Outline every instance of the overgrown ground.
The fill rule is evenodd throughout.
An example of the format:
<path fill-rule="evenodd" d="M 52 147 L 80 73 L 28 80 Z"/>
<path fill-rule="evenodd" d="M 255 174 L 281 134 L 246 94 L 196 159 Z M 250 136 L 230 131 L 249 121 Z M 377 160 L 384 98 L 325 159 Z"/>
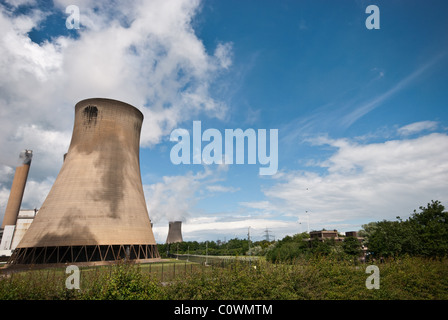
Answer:
<path fill-rule="evenodd" d="M 366 289 L 366 279 L 371 274 L 366 273 L 367 264 L 354 265 L 353 262 L 327 259 L 314 259 L 307 261 L 298 261 L 288 264 L 274 264 L 261 260 L 250 263 L 240 261 L 208 267 L 190 263 L 178 262 L 174 271 L 172 266 L 165 264 L 164 279 L 160 265 L 136 265 L 118 264 L 112 267 L 101 267 L 81 269 L 80 289 L 67 290 L 65 284 L 68 276 L 63 269 L 36 270 L 10 274 L 2 274 L 0 280 L 0 300 L 34 299 L 57 300 L 73 299 L 78 300 L 151 299 L 164 300 L 234 300 L 257 299 L 273 300 L 310 299 L 315 300 L 342 299 L 347 300 L 358 299 L 396 299 L 403 300 L 415 299 L 432 300 L 437 299 L 444 300 L 448 299 L 448 259 L 431 260 L 413 257 L 376 264 L 380 272 L 380 289 Z"/>

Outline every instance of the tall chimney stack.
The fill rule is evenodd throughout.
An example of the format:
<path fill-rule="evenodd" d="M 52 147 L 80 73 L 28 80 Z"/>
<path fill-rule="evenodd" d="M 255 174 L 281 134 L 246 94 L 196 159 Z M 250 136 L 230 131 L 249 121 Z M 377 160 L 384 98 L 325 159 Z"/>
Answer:
<path fill-rule="evenodd" d="M 32 150 L 25 150 L 21 152 L 19 157 L 22 163 L 16 168 L 14 177 L 6 209 L 1 228 L 3 228 L 8 225 L 15 225 L 17 220 L 21 205 L 29 171 L 32 158 Z"/>

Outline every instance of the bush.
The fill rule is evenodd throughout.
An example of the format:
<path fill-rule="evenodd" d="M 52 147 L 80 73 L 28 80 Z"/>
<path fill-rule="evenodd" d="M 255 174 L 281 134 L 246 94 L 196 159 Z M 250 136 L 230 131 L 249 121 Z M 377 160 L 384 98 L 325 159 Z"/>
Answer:
<path fill-rule="evenodd" d="M 179 275 L 174 279 L 163 284 L 152 278 L 150 273 L 141 271 L 140 266 L 120 264 L 111 267 L 99 267 L 81 271 L 81 290 L 65 290 L 65 280 L 67 276 L 62 270 L 43 270 L 22 272 L 11 275 L 2 274 L 0 278 L 0 299 L 5 300 L 74 299 L 79 300 L 93 299 L 98 300 L 130 299 L 209 300 L 229 300 L 262 299 L 266 300 L 287 299 L 343 299 L 347 300 L 360 299 L 448 299 L 448 258 L 432 259 L 413 257 L 404 257 L 387 261 L 377 265 L 380 271 L 380 289 L 368 290 L 364 284 L 369 274 L 365 273 L 366 265 L 354 265 L 348 260 L 338 260 L 331 256 L 313 256 L 306 259 L 291 260 L 288 264 L 274 264 L 260 259 L 255 262 L 240 261 L 236 260 L 225 267 L 205 267 L 192 269 L 190 273 Z"/>
<path fill-rule="evenodd" d="M 291 261 L 298 258 L 303 252 L 302 247 L 299 243 L 292 242 L 288 242 L 283 244 L 279 244 L 275 247 L 267 252 L 266 257 L 267 260 L 273 262 L 273 263 Z"/>
<path fill-rule="evenodd" d="M 420 207 L 421 212 L 414 211 L 413 215 L 409 219 L 404 221 L 397 217 L 399 221 L 389 221 L 385 220 L 363 226 L 368 237 L 367 242 L 367 246 L 374 256 L 379 257 L 396 257 L 405 255 L 431 257 L 444 257 L 448 256 L 448 212 L 444 211 L 444 206 L 438 201 L 433 201 L 426 207 Z"/>
<path fill-rule="evenodd" d="M 108 280 L 104 294 L 100 299 L 113 300 L 143 300 L 162 299 L 164 295 L 160 286 L 159 283 L 154 280 L 149 276 L 144 277 L 140 270 L 139 266 L 136 266 L 132 264 L 123 264 L 115 265 L 113 271 Z"/>

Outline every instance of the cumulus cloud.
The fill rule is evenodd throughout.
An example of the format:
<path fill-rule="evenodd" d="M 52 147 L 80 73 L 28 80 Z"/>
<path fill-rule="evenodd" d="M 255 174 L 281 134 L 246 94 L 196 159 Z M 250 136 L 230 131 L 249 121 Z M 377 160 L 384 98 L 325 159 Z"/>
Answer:
<path fill-rule="evenodd" d="M 392 140 L 381 143 L 359 144 L 347 139 L 319 139 L 321 145 L 330 145 L 336 148 L 336 152 L 326 159 L 315 164 L 326 171 L 321 174 L 311 170 L 283 172 L 274 185 L 264 190 L 267 201 L 241 203 L 247 207 L 265 211 L 274 211 L 281 215 L 298 217 L 302 222 L 307 223 L 306 211 L 308 211 L 311 225 L 314 229 L 340 227 L 353 228 L 367 222 L 388 219 L 393 220 L 397 215 L 404 217 L 410 214 L 420 206 L 437 199 L 444 203 L 448 202 L 448 164 L 446 160 L 448 156 L 448 138 L 447 134 L 434 133 L 414 139 Z"/>
<path fill-rule="evenodd" d="M 224 117 L 227 107 L 225 103 L 214 98 L 210 93 L 210 87 L 220 74 L 231 65 L 231 44 L 220 43 L 213 54 L 208 54 L 202 42 L 196 37 L 191 21 L 200 8 L 200 1 L 185 0 L 181 1 L 123 1 L 103 2 L 84 0 L 77 2 L 80 12 L 81 29 L 66 32 L 65 21 L 61 18 L 60 34 L 56 30 L 54 36 L 36 44 L 30 37 L 30 32 L 44 27 L 49 13 L 37 7 L 33 1 L 9 1 L 8 5 L 0 3 L 0 28 L 2 32 L 0 43 L 0 164 L 3 170 L 12 170 L 20 151 L 26 148 L 34 150 L 33 169 L 30 173 L 30 181 L 41 183 L 50 176 L 55 178 L 62 163 L 62 158 L 69 145 L 73 123 L 74 106 L 79 100 L 95 97 L 103 97 L 121 100 L 138 107 L 145 116 L 141 136 L 141 146 L 146 147 L 159 143 L 179 122 L 191 119 L 200 112 L 213 117 Z M 65 9 L 72 1 L 56 0 L 50 13 L 66 16 Z M 30 5 L 26 15 L 16 11 L 19 5 Z M 7 188 L 7 184 L 0 184 L 0 188 Z"/>
<path fill-rule="evenodd" d="M 184 221 L 190 215 L 192 210 L 197 202 L 196 193 L 199 189 L 205 176 L 202 174 L 194 174 L 191 172 L 183 176 L 164 176 L 162 182 L 144 186 L 150 217 L 152 221 L 156 223 L 167 218 L 168 221 Z"/>
<path fill-rule="evenodd" d="M 191 22 L 199 7 L 199 1 L 122 1 L 109 4 L 85 1 L 79 5 L 82 27 L 77 38 L 60 36 L 38 44 L 31 41 L 27 33 L 45 22 L 45 14 L 35 7 L 31 14 L 14 16 L 7 8 L 1 6 L 0 24 L 5 33 L 0 46 L 1 58 L 1 89 L 2 129 L 1 136 L 4 141 L 18 131 L 18 124 L 39 125 L 64 132 L 71 130 L 73 107 L 76 102 L 84 98 L 100 96 L 123 100 L 139 107 L 146 117 L 142 130 L 142 145 L 147 146 L 156 143 L 180 121 L 187 119 L 199 112 L 205 112 L 212 116 L 222 116 L 226 105 L 210 96 L 209 87 L 219 72 L 231 65 L 231 44 L 219 44 L 213 56 L 208 55 L 201 41 L 195 35 Z M 55 1 L 61 11 L 68 1 Z M 24 141 L 14 141 L 18 144 Z"/>
<path fill-rule="evenodd" d="M 187 221 L 190 217 L 194 217 L 197 212 L 196 205 L 201 198 L 212 196 L 216 192 L 236 192 L 235 188 L 222 186 L 218 184 L 222 180 L 226 170 L 219 166 L 214 168 L 205 166 L 203 171 L 195 173 L 190 171 L 184 175 L 174 176 L 164 176 L 161 182 L 149 185 L 144 185 L 144 189 L 150 218 L 155 223 L 169 221 Z"/>

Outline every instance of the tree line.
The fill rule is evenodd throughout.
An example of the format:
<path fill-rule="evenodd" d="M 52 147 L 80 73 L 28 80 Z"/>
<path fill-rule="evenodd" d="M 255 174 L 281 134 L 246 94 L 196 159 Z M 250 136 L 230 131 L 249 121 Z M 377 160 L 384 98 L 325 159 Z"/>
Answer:
<path fill-rule="evenodd" d="M 253 242 L 250 242 L 246 239 L 233 238 L 225 242 L 219 241 L 206 241 L 202 242 L 192 241 L 186 241 L 178 243 L 166 244 L 158 244 L 158 250 L 162 257 L 166 257 L 170 254 L 213 255 L 218 256 L 225 256 L 229 255 L 234 256 L 239 256 L 251 254 L 254 255 L 263 255 L 266 248 L 274 242 L 272 242 L 265 240 Z"/>
<path fill-rule="evenodd" d="M 404 255 L 430 257 L 443 257 L 448 255 L 448 213 L 439 201 L 432 201 L 425 207 L 420 207 L 420 212 L 415 211 L 407 220 L 402 220 L 398 215 L 396 221 L 389 221 L 385 220 L 378 222 L 372 222 L 363 226 L 362 234 L 365 238 L 369 250 L 375 257 L 391 257 Z"/>
<path fill-rule="evenodd" d="M 204 242 L 190 241 L 168 245 L 163 243 L 158 245 L 160 254 L 164 257 L 169 253 L 208 255 L 251 255 L 266 256 L 267 260 L 274 262 L 319 256 L 330 256 L 339 259 L 373 258 L 377 259 L 402 256 L 439 257 L 446 257 L 448 253 L 448 213 L 439 201 L 432 201 L 425 207 L 419 207 L 419 213 L 415 210 L 408 219 L 404 220 L 398 216 L 396 221 L 383 220 L 362 225 L 362 229 L 358 231 L 358 235 L 362 237 L 362 241 L 354 237 L 343 237 L 343 242 L 330 239 L 324 241 L 314 240 L 309 240 L 310 236 L 306 232 L 285 237 L 278 241 L 269 241 L 265 240 L 249 243 L 248 239 L 232 239 L 224 243 L 220 241 L 208 241 Z"/>

